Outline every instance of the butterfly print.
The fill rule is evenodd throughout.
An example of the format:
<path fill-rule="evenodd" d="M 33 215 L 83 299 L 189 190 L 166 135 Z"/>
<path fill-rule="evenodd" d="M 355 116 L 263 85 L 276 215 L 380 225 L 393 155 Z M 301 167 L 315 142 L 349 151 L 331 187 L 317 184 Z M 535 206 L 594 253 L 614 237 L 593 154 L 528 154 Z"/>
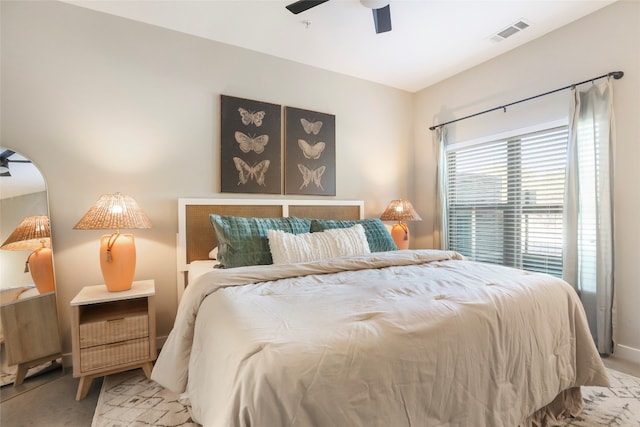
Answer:
<path fill-rule="evenodd" d="M 312 122 L 309 121 L 301 117 L 300 121 L 303 127 L 304 131 L 308 134 L 312 134 L 316 135 L 319 133 L 323 123 L 322 121 Z"/>
<path fill-rule="evenodd" d="M 253 150 L 255 153 L 259 154 L 263 152 L 269 140 L 269 135 L 262 135 L 255 137 L 251 137 L 241 132 L 237 131 L 235 133 L 235 138 L 240 147 L 241 151 L 247 153 Z"/>
<path fill-rule="evenodd" d="M 326 144 L 323 142 L 317 142 L 316 144 L 312 145 L 304 140 L 299 138 L 298 144 L 304 155 L 306 159 L 318 159 L 321 155 L 325 148 Z"/>
<path fill-rule="evenodd" d="M 233 160 L 237 169 L 239 173 L 239 181 L 237 185 L 245 184 L 251 179 L 256 181 L 256 183 L 262 186 L 265 186 L 265 175 L 268 169 L 270 164 L 270 160 L 264 160 L 258 163 L 253 166 L 248 165 L 245 161 L 237 157 L 233 157 Z"/>
<path fill-rule="evenodd" d="M 321 166 L 316 169 L 311 169 L 301 164 L 297 165 L 301 173 L 303 178 L 303 182 L 299 189 L 301 189 L 306 187 L 312 182 L 319 188 L 324 191 L 324 189 L 321 184 L 321 178 L 324 173 L 326 169 L 326 166 Z"/>
<path fill-rule="evenodd" d="M 264 118 L 266 114 L 264 111 L 251 112 L 241 107 L 238 110 L 241 116 L 242 123 L 245 125 L 253 124 L 258 127 L 260 127 Z"/>

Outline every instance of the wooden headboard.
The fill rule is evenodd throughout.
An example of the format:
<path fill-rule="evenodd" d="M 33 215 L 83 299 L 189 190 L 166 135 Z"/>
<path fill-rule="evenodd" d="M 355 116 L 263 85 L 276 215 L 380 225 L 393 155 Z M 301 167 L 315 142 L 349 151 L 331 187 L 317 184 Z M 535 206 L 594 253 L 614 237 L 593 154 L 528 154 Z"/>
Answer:
<path fill-rule="evenodd" d="M 178 201 L 178 232 L 177 241 L 178 301 L 180 300 L 186 284 L 186 275 L 189 263 L 196 260 L 207 260 L 209 252 L 217 245 L 216 236 L 208 216 L 214 214 L 247 217 L 280 217 L 293 216 L 307 218 L 330 219 L 362 219 L 364 214 L 364 201 L 326 200 L 310 200 L 248 199 L 235 199 L 181 198 Z"/>

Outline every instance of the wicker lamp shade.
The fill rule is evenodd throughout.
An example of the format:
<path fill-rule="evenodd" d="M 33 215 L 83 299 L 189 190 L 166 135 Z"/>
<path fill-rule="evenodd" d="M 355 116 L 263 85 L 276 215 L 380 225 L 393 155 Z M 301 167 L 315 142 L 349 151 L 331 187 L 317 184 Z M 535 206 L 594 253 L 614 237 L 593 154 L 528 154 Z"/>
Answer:
<path fill-rule="evenodd" d="M 19 251 L 36 249 L 42 246 L 50 247 L 50 224 L 48 216 L 42 215 L 40 216 L 29 216 L 24 219 L 5 241 L 0 248 L 7 250 L 14 250 Z"/>
<path fill-rule="evenodd" d="M 395 221 L 404 222 L 409 221 L 422 220 L 415 210 L 410 201 L 406 200 L 392 200 L 387 207 L 381 216 L 380 219 L 384 221 Z"/>
<path fill-rule="evenodd" d="M 18 251 L 29 250 L 34 251 L 28 256 L 25 266 L 25 273 L 30 271 L 34 283 L 40 294 L 51 292 L 55 289 L 55 283 L 53 270 L 50 233 L 50 222 L 48 216 L 44 215 L 25 217 L 23 220 L 0 247 L 1 249 Z"/>
<path fill-rule="evenodd" d="M 150 220 L 132 197 L 118 193 L 102 195 L 74 227 L 74 229 L 86 230 L 97 229 L 146 229 L 152 227 Z"/>
<path fill-rule="evenodd" d="M 384 221 L 398 221 L 392 228 L 391 233 L 393 239 L 399 249 L 409 249 L 409 231 L 408 226 L 403 222 L 420 220 L 422 219 L 414 209 L 410 201 L 397 199 L 391 201 L 381 216 L 380 219 Z"/>
<path fill-rule="evenodd" d="M 103 276 L 107 289 L 112 292 L 127 290 L 131 288 L 135 272 L 136 256 L 135 240 L 133 234 L 121 234 L 119 229 L 144 229 L 152 227 L 150 220 L 132 197 L 116 193 L 102 195 L 74 227 L 74 229 L 86 230 L 103 229 L 116 229 L 115 233 L 101 237 L 100 246 L 100 263 Z"/>

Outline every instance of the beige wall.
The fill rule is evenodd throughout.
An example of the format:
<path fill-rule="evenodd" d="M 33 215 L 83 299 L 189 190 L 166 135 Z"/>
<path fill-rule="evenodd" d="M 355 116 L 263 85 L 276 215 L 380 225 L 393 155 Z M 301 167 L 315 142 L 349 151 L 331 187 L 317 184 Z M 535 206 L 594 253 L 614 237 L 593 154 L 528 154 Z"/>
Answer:
<path fill-rule="evenodd" d="M 153 278 L 157 283 L 159 336 L 169 333 L 176 311 L 176 266 L 177 198 L 215 195 L 219 190 L 219 95 L 224 94 L 336 114 L 337 199 L 365 199 L 365 216 L 379 216 L 390 199 L 406 196 L 409 176 L 404 173 L 412 137 L 412 94 L 402 91 L 245 50 L 142 24 L 62 3 L 2 1 L 2 145 L 23 153 L 39 165 L 48 183 L 53 234 L 55 266 L 65 351 L 70 351 L 69 302 L 82 286 L 101 283 L 97 245 L 101 232 L 71 230 L 74 225 L 101 194 L 119 191 L 134 196 L 153 222 L 154 229 L 135 231 L 138 252 L 137 279 Z"/>
<path fill-rule="evenodd" d="M 640 239 L 640 199 L 637 188 L 640 181 L 640 125 L 640 1 L 620 1 L 597 12 L 486 63 L 423 90 L 416 95 L 414 116 L 416 161 L 416 194 L 412 197 L 419 202 L 417 208 L 426 220 L 418 224 L 420 246 L 433 246 L 433 202 L 435 195 L 435 167 L 432 133 L 426 129 L 432 125 L 448 121 L 617 70 L 625 71 L 624 78 L 614 82 L 614 104 L 617 126 L 617 141 L 615 161 L 615 269 L 617 312 L 616 351 L 622 357 L 640 362 L 640 290 L 637 244 Z M 499 111 L 449 125 L 449 141 L 463 141 L 567 117 L 570 91 L 563 92 L 511 107 L 506 113 Z"/>

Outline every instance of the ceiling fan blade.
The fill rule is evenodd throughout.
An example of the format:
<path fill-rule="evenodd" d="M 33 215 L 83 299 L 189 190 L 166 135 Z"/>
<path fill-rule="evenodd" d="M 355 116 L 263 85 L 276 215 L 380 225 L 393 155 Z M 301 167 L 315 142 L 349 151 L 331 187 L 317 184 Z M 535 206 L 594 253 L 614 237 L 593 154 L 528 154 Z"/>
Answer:
<path fill-rule="evenodd" d="M 330 0 L 300 0 L 285 6 L 288 10 L 295 14 L 298 14 L 328 1 Z"/>
<path fill-rule="evenodd" d="M 15 153 L 14 151 L 10 150 L 6 149 L 8 150 L 4 150 L 0 155 L 0 160 L 5 161 L 3 160 L 7 159 Z"/>
<path fill-rule="evenodd" d="M 15 152 L 7 149 L 0 153 L 0 176 L 5 177 L 12 176 L 9 169 L 9 162 L 18 163 L 31 163 L 31 160 L 23 160 L 19 159 L 15 160 L 11 160 L 10 158 Z"/>
<path fill-rule="evenodd" d="M 374 21 L 376 33 L 379 34 L 385 32 L 391 31 L 392 27 L 391 26 L 390 5 L 387 5 L 384 7 L 372 10 L 373 14 Z"/>
<path fill-rule="evenodd" d="M 9 161 L 9 157 L 14 154 L 14 152 L 10 150 L 4 150 L 0 155 L 0 176 L 5 177 L 11 176 L 8 166 Z"/>

